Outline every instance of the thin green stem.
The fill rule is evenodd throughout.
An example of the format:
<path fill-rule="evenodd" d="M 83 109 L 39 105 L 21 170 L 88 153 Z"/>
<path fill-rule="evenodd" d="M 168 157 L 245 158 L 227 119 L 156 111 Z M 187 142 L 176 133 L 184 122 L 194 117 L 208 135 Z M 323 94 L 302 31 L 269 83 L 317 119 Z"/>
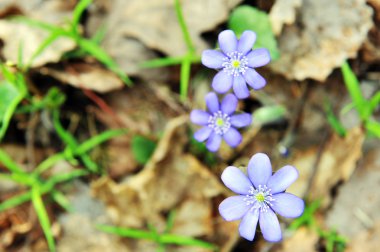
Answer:
<path fill-rule="evenodd" d="M 185 21 L 184 18 L 180 2 L 180 0 L 175 0 L 175 7 L 177 18 L 179 22 L 183 35 L 184 39 L 188 49 L 188 51 L 193 52 L 195 52 L 195 48 L 191 39 L 191 37 Z"/>
<path fill-rule="evenodd" d="M 183 61 L 181 65 L 180 80 L 180 97 L 182 102 L 186 101 L 188 93 L 188 89 L 190 77 L 191 65 L 191 55 L 189 54 L 186 55 L 188 56 L 185 56 Z"/>

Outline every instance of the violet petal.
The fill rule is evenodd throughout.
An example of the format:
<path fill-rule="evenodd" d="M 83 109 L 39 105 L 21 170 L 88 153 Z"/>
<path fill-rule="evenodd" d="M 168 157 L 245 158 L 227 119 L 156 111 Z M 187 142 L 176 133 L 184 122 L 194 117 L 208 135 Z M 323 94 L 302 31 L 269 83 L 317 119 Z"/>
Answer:
<path fill-rule="evenodd" d="M 238 146 L 241 142 L 242 141 L 242 137 L 241 135 L 235 128 L 231 127 L 223 136 L 224 139 L 228 145 L 234 148 Z"/>
<path fill-rule="evenodd" d="M 218 112 L 220 110 L 218 97 L 217 96 L 214 92 L 209 92 L 205 97 L 206 105 L 208 109 L 209 112 L 213 114 L 214 113 Z"/>
<path fill-rule="evenodd" d="M 212 132 L 206 144 L 207 149 L 212 152 L 216 152 L 219 148 L 221 143 L 222 137 L 214 132 Z"/>
<path fill-rule="evenodd" d="M 236 109 L 238 104 L 238 100 L 235 95 L 231 94 L 227 94 L 223 99 L 221 105 L 221 111 L 226 114 L 230 115 L 235 112 Z"/>
<path fill-rule="evenodd" d="M 231 123 L 233 126 L 238 128 L 245 127 L 251 124 L 252 120 L 252 118 L 251 114 L 247 113 L 244 113 L 240 114 L 236 114 L 231 116 Z"/>
<path fill-rule="evenodd" d="M 223 31 L 219 34 L 218 39 L 219 45 L 221 49 L 226 55 L 237 50 L 237 47 L 238 41 L 233 31 L 231 30 L 227 30 Z"/>
<path fill-rule="evenodd" d="M 282 216 L 286 218 L 296 218 L 300 216 L 301 216 L 304 210 L 304 201 L 300 198 L 292 194 L 288 193 L 281 193 L 271 196 L 274 198 L 274 202 L 273 200 L 271 208 L 277 213 Z"/>
<path fill-rule="evenodd" d="M 254 89 L 257 90 L 262 88 L 266 85 L 266 81 L 258 72 L 251 68 L 247 68 L 244 74 L 244 78 L 247 83 Z"/>
<path fill-rule="evenodd" d="M 249 31 L 244 31 L 239 40 L 237 50 L 244 55 L 248 53 L 252 48 L 256 40 L 256 33 L 248 30 Z"/>
<path fill-rule="evenodd" d="M 282 235 L 280 225 L 278 219 L 276 215 L 273 211 L 269 209 L 268 211 L 262 211 L 261 210 L 259 219 L 260 227 L 261 231 L 263 234 L 264 239 L 270 242 L 277 242 L 281 240 L 282 239 Z"/>
<path fill-rule="evenodd" d="M 258 48 L 260 49 L 255 49 L 248 53 L 246 57 L 247 57 L 248 61 L 248 66 L 254 68 L 263 66 L 269 63 L 271 59 L 269 51 L 265 48 Z"/>
<path fill-rule="evenodd" d="M 246 175 L 239 169 L 233 166 L 228 166 L 223 172 L 221 176 L 221 179 L 225 185 L 227 187 L 234 192 L 238 194 L 245 195 L 247 194 L 252 186 L 251 182 L 250 181 Z"/>
<path fill-rule="evenodd" d="M 274 175 L 269 178 L 267 185 L 271 190 L 272 195 L 273 194 L 285 191 L 298 177 L 299 175 L 297 169 L 292 166 L 288 165 L 286 165 L 273 174 Z"/>
<path fill-rule="evenodd" d="M 219 93 L 225 93 L 230 89 L 231 89 L 233 82 L 233 76 L 222 70 L 223 71 L 219 71 L 214 77 L 212 81 L 212 86 L 215 91 Z"/>
<path fill-rule="evenodd" d="M 247 98 L 250 95 L 245 79 L 240 75 L 233 77 L 233 89 L 235 94 L 238 99 L 243 99 Z"/>
<path fill-rule="evenodd" d="M 272 170 L 271 163 L 268 156 L 266 154 L 262 153 L 258 153 L 254 155 L 253 155 L 250 160 L 248 164 L 248 174 L 251 181 L 255 187 L 256 189 L 259 185 L 263 186 L 266 185 L 268 181 L 272 174 Z"/>
<path fill-rule="evenodd" d="M 222 201 L 220 205 L 219 206 L 219 211 L 222 217 L 227 221 L 232 221 L 241 219 L 245 213 L 249 210 L 250 206 L 246 204 L 244 200 L 245 196 L 237 195 L 239 196 L 233 196 L 229 197 Z"/>
<path fill-rule="evenodd" d="M 196 124 L 206 126 L 211 115 L 208 113 L 202 110 L 192 110 L 190 116 L 191 121 Z"/>
<path fill-rule="evenodd" d="M 204 65 L 207 67 L 215 69 L 219 69 L 222 68 L 222 65 L 224 61 L 223 59 L 226 57 L 222 52 L 215 50 L 204 50 L 202 54 L 202 58 L 201 60 L 203 65 Z"/>
<path fill-rule="evenodd" d="M 250 211 L 248 211 L 243 218 L 239 226 L 239 232 L 242 237 L 248 240 L 253 241 L 256 231 L 256 227 L 258 222 L 259 216 L 259 211 L 257 208 Z"/>
<path fill-rule="evenodd" d="M 206 126 L 204 127 L 203 127 L 194 133 L 194 137 L 197 141 L 202 142 L 209 138 L 210 134 L 212 133 L 212 129 L 210 127 Z"/>

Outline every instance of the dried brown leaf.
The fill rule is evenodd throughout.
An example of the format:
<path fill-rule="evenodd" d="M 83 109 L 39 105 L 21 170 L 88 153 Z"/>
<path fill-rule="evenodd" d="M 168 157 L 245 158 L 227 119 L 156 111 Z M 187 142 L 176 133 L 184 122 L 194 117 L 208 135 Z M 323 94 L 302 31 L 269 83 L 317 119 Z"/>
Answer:
<path fill-rule="evenodd" d="M 145 228 L 147 223 L 152 223 L 161 233 L 165 227 L 165 214 L 174 209 L 178 210 L 174 221 L 174 226 L 172 232 L 197 237 L 204 237 L 222 247 L 231 246 L 236 240 L 236 223 L 223 222 L 220 217 L 214 218 L 215 206 L 214 201 L 217 196 L 223 196 L 225 190 L 215 176 L 194 157 L 184 152 L 184 146 L 187 142 L 186 132 L 187 116 L 182 116 L 168 122 L 166 129 L 151 159 L 140 173 L 129 177 L 123 183 L 117 184 L 106 178 L 100 180 L 93 184 L 94 195 L 106 203 L 112 221 L 118 225 L 129 227 Z M 130 246 L 140 246 L 135 241 L 131 241 Z M 170 251 L 180 251 L 174 248 Z"/>
<path fill-rule="evenodd" d="M 285 28 L 279 37 L 280 59 L 271 64 L 271 69 L 284 75 L 289 79 L 303 80 L 309 78 L 320 81 L 324 81 L 334 68 L 338 67 L 348 58 L 356 56 L 357 52 L 367 36 L 369 30 L 372 26 L 372 22 L 371 18 L 372 12 L 371 8 L 366 4 L 365 0 L 322 0 L 318 1 L 310 0 L 303 0 L 302 6 L 297 13 L 297 18 L 294 24 Z M 271 24 L 275 27 L 280 27 L 283 22 L 280 18 L 280 23 Z M 281 4 L 281 1 L 277 1 L 276 4 Z"/>
<path fill-rule="evenodd" d="M 41 69 L 41 73 L 49 75 L 59 80 L 64 83 L 66 83 L 78 88 L 92 90 L 100 93 L 104 93 L 119 89 L 121 89 L 125 84 L 118 78 L 116 74 L 99 66 L 95 66 L 87 64 L 80 63 L 78 64 L 71 64 L 67 66 L 63 69 L 45 68 Z"/>

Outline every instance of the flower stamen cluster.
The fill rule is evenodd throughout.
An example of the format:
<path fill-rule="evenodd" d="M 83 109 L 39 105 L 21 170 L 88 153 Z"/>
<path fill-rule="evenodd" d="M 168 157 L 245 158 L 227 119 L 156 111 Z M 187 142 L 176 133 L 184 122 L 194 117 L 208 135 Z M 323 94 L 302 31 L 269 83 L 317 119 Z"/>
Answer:
<path fill-rule="evenodd" d="M 221 135 L 225 134 L 230 128 L 231 126 L 231 122 L 230 124 L 231 118 L 227 115 L 229 114 L 223 113 L 223 112 L 219 110 L 219 111 L 210 116 L 208 122 L 208 126 L 213 129 L 216 134 Z"/>
<path fill-rule="evenodd" d="M 229 54 L 228 52 L 227 57 L 224 57 L 222 66 L 223 68 L 224 73 L 225 72 L 229 75 L 235 76 L 235 77 L 245 73 L 248 67 L 248 59 L 242 53 L 235 51 L 230 53 Z"/>

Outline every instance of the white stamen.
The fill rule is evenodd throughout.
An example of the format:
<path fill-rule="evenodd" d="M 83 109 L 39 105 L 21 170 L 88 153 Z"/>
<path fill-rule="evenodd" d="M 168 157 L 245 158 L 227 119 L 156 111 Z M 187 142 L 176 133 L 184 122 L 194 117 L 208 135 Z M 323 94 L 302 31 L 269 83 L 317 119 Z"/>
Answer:
<path fill-rule="evenodd" d="M 259 185 L 256 190 L 255 188 L 251 186 L 250 189 L 244 199 L 247 205 L 252 205 L 251 209 L 250 210 L 258 209 L 262 212 L 267 212 L 269 208 L 274 204 L 271 203 L 275 200 L 272 196 L 271 191 L 265 184 L 264 186 L 260 185 Z"/>
<path fill-rule="evenodd" d="M 231 120 L 229 116 L 221 111 L 219 111 L 210 116 L 208 122 L 208 126 L 213 129 L 216 134 L 222 135 L 226 133 L 231 126 L 230 120 Z"/>
<path fill-rule="evenodd" d="M 248 67 L 248 58 L 241 53 L 236 51 L 234 52 L 228 53 L 226 57 L 222 60 L 224 61 L 222 65 L 223 67 L 223 71 L 224 71 L 230 75 L 237 76 L 238 76 L 245 73 Z"/>

